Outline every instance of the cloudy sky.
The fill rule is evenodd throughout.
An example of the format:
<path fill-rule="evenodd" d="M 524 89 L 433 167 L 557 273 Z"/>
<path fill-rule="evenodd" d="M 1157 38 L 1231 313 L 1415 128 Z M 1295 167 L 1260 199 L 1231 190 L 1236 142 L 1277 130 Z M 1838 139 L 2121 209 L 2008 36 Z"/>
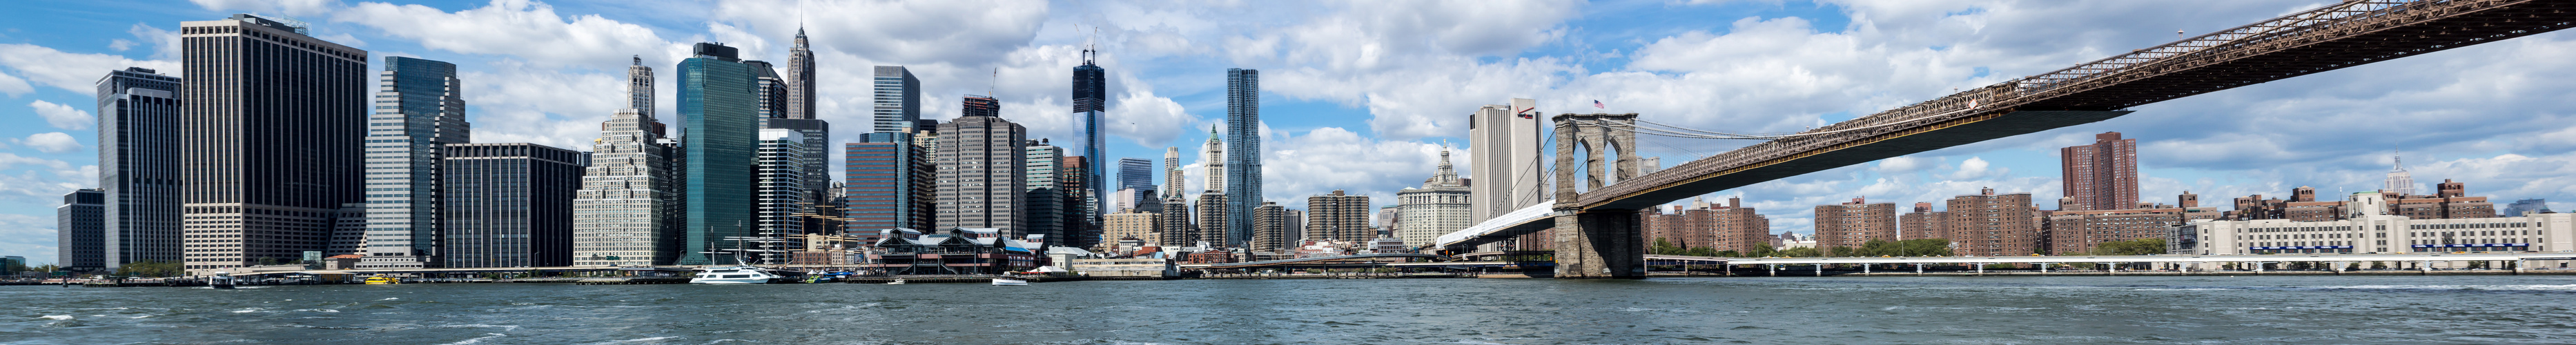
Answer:
<path fill-rule="evenodd" d="M 2124 1 L 1349 1 L 720 1 L 461 1 L 400 4 L 333 0 L 196 0 L 123 2 L 55 1 L 12 4 L 0 23 L 0 245 L 0 254 L 53 262 L 57 206 L 66 191 L 97 186 L 93 83 L 109 70 L 138 65 L 177 75 L 178 22 L 252 13 L 288 16 L 311 23 L 315 36 L 385 56 L 420 57 L 459 64 L 475 142 L 529 142 L 586 150 L 600 122 L 618 106 L 622 71 L 632 55 L 665 72 L 697 41 L 742 47 L 747 59 L 781 60 L 800 24 L 811 34 L 818 58 L 821 118 L 858 129 L 870 65 L 906 65 L 924 81 L 925 118 L 954 118 L 959 94 L 993 93 L 1005 102 L 1003 117 L 1029 126 L 1035 137 L 1075 142 L 1079 123 L 1068 115 L 1071 71 L 1083 46 L 1096 46 L 1110 75 L 1109 154 L 1158 160 L 1164 147 L 1181 147 L 1189 163 L 1223 113 L 1223 69 L 1262 69 L 1267 200 L 1303 206 L 1302 197 L 1342 188 L 1392 204 L 1392 194 L 1429 176 L 1441 146 L 1467 151 L 1465 115 L 1482 105 L 1532 97 L 1544 112 L 1633 112 L 1657 122 L 1737 132 L 1793 131 L 2174 40 L 2174 30 L 2203 34 L 2332 3 L 2324 0 Z M 2398 148 L 2420 183 L 2465 181 L 2475 196 L 2576 200 L 2576 117 L 2576 42 L 2555 32 L 2141 106 L 2128 117 L 1810 174 L 1711 195 L 1743 197 L 1780 231 L 1810 232 L 1811 206 L 1857 197 L 1902 203 L 1933 201 L 1985 187 L 2059 197 L 2058 147 L 2089 143 L 2094 132 L 2117 131 L 2139 140 L 2145 199 L 2163 203 L 2187 189 L 2210 201 L 2312 185 L 2325 192 L 2376 190 Z M 1649 138 L 1641 151 L 1672 165 L 1750 143 Z"/>

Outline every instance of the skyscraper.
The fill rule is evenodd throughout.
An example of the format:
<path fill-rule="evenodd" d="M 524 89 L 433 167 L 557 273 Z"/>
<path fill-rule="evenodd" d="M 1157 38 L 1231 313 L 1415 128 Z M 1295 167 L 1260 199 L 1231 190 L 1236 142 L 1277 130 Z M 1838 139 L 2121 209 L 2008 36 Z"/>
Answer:
<path fill-rule="evenodd" d="M 1165 184 L 1162 189 L 1163 199 L 1181 199 L 1185 194 L 1185 173 L 1181 168 L 1177 147 L 1168 147 L 1164 160 L 1164 170 L 1166 171 Z"/>
<path fill-rule="evenodd" d="M 63 270 L 76 271 L 89 271 L 120 267 L 107 264 L 108 259 L 105 230 L 105 224 L 110 222 L 104 216 L 104 191 L 97 189 L 79 189 L 64 195 L 63 204 L 57 208 L 57 236 L 58 264 Z"/>
<path fill-rule="evenodd" d="M 1469 121 L 1472 173 L 1475 182 L 1470 187 L 1474 195 L 1473 221 L 1478 223 L 1552 198 L 1541 194 L 1543 168 L 1539 151 L 1541 124 L 1534 100 L 1514 98 L 1506 105 L 1487 105 L 1471 113 Z"/>
<path fill-rule="evenodd" d="M 180 33 L 183 59 L 181 109 L 184 221 L 190 224 L 185 268 L 201 272 L 302 257 L 302 252 L 325 250 L 339 207 L 364 201 L 366 194 L 360 169 L 369 112 L 368 52 L 311 37 L 306 27 L 246 14 L 238 14 L 223 20 L 182 22 Z"/>
<path fill-rule="evenodd" d="M 1376 237 L 1369 221 L 1373 209 L 1370 205 L 1369 197 L 1365 195 L 1347 195 L 1341 190 L 1335 190 L 1327 194 L 1308 197 L 1307 219 L 1304 239 L 1340 241 L 1350 243 L 1359 243 Z"/>
<path fill-rule="evenodd" d="M 988 96 L 968 95 L 963 98 L 962 117 L 937 125 L 942 137 L 936 147 L 937 187 L 938 202 L 936 228 L 996 228 L 1002 236 L 1020 239 L 1028 227 L 1023 223 L 1026 175 L 1025 127 L 999 117 L 1000 101 Z"/>
<path fill-rule="evenodd" d="M 917 122 L 921 121 L 919 113 L 921 99 L 919 85 L 920 81 L 903 66 L 874 66 L 872 85 L 873 95 L 871 104 L 873 121 L 871 128 L 872 132 L 902 132 L 908 129 L 927 129 L 926 126 L 916 126 Z"/>
<path fill-rule="evenodd" d="M 2392 169 L 2386 176 L 2383 186 L 2383 192 L 2390 193 L 2400 196 L 2410 196 L 2415 195 L 2415 184 L 2411 177 L 2411 173 L 2404 169 L 2402 162 L 2402 155 L 2392 155 L 2393 165 Z"/>
<path fill-rule="evenodd" d="M 1217 128 L 1212 126 L 1209 139 L 1203 147 L 1202 156 L 1202 163 L 1206 171 L 1204 179 L 1204 192 L 1224 193 L 1229 185 L 1225 182 L 1231 177 L 1227 169 L 1228 161 L 1225 153 L 1227 149 Z M 1217 229 L 1223 229 L 1224 223 L 1202 225 Z"/>
<path fill-rule="evenodd" d="M 1227 74 L 1227 139 L 1229 145 L 1225 151 L 1233 153 L 1225 158 L 1228 167 L 1224 191 L 1232 205 L 1229 209 L 1230 215 L 1221 233 L 1227 246 L 1240 247 L 1246 245 L 1252 229 L 1252 212 L 1263 200 L 1262 178 L 1261 121 L 1259 116 L 1260 100 L 1258 71 L 1251 69 L 1228 69 Z"/>
<path fill-rule="evenodd" d="M 1023 169 L 1026 173 L 1024 186 L 1027 190 L 1022 202 L 1025 211 L 1024 234 L 1044 234 L 1051 240 L 1065 238 L 1064 226 L 1067 218 L 1078 214 L 1079 205 L 1066 202 L 1070 200 L 1078 200 L 1078 191 L 1066 189 L 1065 179 L 1082 172 L 1063 169 L 1063 158 L 1067 158 L 1065 150 L 1042 139 L 1026 143 Z"/>
<path fill-rule="evenodd" d="M 1072 94 L 1074 114 L 1084 120 L 1084 141 L 1081 157 L 1091 164 L 1082 172 L 1085 185 L 1080 188 L 1086 198 L 1082 217 L 1088 218 L 1092 215 L 1111 212 L 1094 199 L 1107 195 L 1109 188 L 1106 179 L 1105 164 L 1104 116 L 1106 110 L 1105 79 L 1105 70 L 1095 64 L 1096 51 L 1087 46 L 1083 52 L 1083 64 L 1074 68 Z"/>
<path fill-rule="evenodd" d="M 674 264 L 679 256 L 686 211 L 682 204 L 681 151 L 674 147 L 677 143 L 663 136 L 663 124 L 655 119 L 650 108 L 655 92 L 650 68 L 637 59 L 629 69 L 630 81 L 627 86 L 632 108 L 619 110 L 603 123 L 601 137 L 595 140 L 590 164 L 583 175 L 581 189 L 575 193 L 573 266 L 641 266 Z"/>
<path fill-rule="evenodd" d="M 1156 189 L 1156 184 L 1153 177 L 1153 164 L 1150 160 L 1135 158 L 1120 158 L 1118 162 L 1118 172 L 1116 189 Z"/>
<path fill-rule="evenodd" d="M 724 255 L 736 248 L 735 242 L 724 238 L 746 236 L 752 226 L 754 165 L 759 101 L 755 69 L 737 59 L 737 48 L 711 43 L 699 43 L 694 46 L 694 56 L 680 62 L 677 67 L 678 112 L 686 123 L 682 137 L 684 156 L 686 237 L 680 265 L 718 264 L 713 255 Z"/>
<path fill-rule="evenodd" d="M 804 29 L 800 27 L 790 51 L 785 80 L 787 91 L 787 109 L 781 118 L 794 119 L 815 119 L 815 75 L 814 58 Z"/>
<path fill-rule="evenodd" d="M 876 132 L 862 135 L 857 143 L 846 144 L 844 184 L 848 223 L 847 228 L 852 235 L 871 236 L 878 233 L 874 230 L 895 228 L 930 230 L 935 219 L 935 174 L 928 149 L 915 144 L 911 133 L 893 132 Z"/>
<path fill-rule="evenodd" d="M 443 236 L 439 236 L 443 268 L 528 267 L 559 267 L 572 265 L 574 256 L 574 206 L 576 192 L 581 189 L 588 156 L 582 152 L 528 143 L 499 143 L 469 144 L 461 143 L 442 146 L 441 165 L 441 212 Z"/>
<path fill-rule="evenodd" d="M 784 239 L 785 236 L 806 234 L 804 215 L 814 214 L 819 195 L 806 188 L 814 185 L 814 180 L 828 179 L 828 176 L 809 175 L 809 144 L 801 131 L 787 129 L 763 129 L 758 132 L 760 138 L 757 159 L 757 204 L 755 210 L 756 224 L 754 236 Z M 784 257 L 764 251 L 762 255 L 745 256 L 746 262 L 784 263 Z M 784 248 L 761 248 L 775 250 Z"/>
<path fill-rule="evenodd" d="M 785 118 L 789 104 L 787 80 L 777 73 L 774 65 L 768 62 L 759 60 L 743 60 L 743 64 L 748 66 L 755 75 L 755 89 L 758 118 L 765 120 L 775 118 Z"/>
<path fill-rule="evenodd" d="M 134 67 L 111 72 L 97 82 L 98 147 L 100 188 L 104 194 L 103 267 L 119 267 L 124 263 L 150 260 L 172 262 L 182 261 L 181 199 L 180 117 L 179 78 L 158 74 L 155 70 Z"/>
<path fill-rule="evenodd" d="M 809 195 L 803 197 L 810 202 L 825 201 L 822 197 L 832 188 L 829 177 L 830 125 L 827 121 L 818 119 L 760 118 L 760 126 L 761 130 L 787 130 L 797 132 L 802 140 L 800 149 L 806 156 L 800 159 L 804 165 L 800 174 L 811 177 L 804 180 L 806 184 L 803 188 Z"/>
<path fill-rule="evenodd" d="M 1400 218 L 1400 223 L 1393 224 L 1394 235 L 1408 245 L 1419 246 L 1433 243 L 1437 237 L 1472 226 L 1476 223 L 1470 217 L 1472 193 L 1459 177 L 1449 159 L 1450 153 L 1445 149 L 1440 153 L 1439 164 L 1434 175 L 1426 179 L 1420 188 L 1407 188 L 1398 192 L 1398 203 L 1395 217 L 1382 217 L 1381 221 L 1391 222 Z"/>
<path fill-rule="evenodd" d="M 2063 195 L 2072 199 L 2086 210 L 2110 210 L 2135 208 L 2139 199 L 2135 139 L 2122 139 L 2119 132 L 2107 132 L 2096 135 L 2096 143 L 2062 148 Z"/>
<path fill-rule="evenodd" d="M 385 71 L 380 72 L 374 113 L 368 119 L 366 172 L 370 186 L 395 188 L 367 188 L 365 246 L 360 269 L 436 268 L 440 264 L 442 227 L 440 213 L 440 156 L 443 146 L 470 142 L 470 127 L 466 122 L 466 104 L 461 98 L 461 85 L 452 63 L 391 55 L 385 58 Z"/>

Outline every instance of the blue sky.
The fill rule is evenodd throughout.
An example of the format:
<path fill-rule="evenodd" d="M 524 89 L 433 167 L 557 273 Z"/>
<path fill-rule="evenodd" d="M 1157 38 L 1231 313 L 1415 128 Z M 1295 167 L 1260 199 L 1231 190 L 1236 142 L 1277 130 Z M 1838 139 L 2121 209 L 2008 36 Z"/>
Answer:
<path fill-rule="evenodd" d="M 1262 69 L 1268 201 L 1301 206 L 1303 197 L 1343 188 L 1391 204 L 1393 193 L 1429 176 L 1442 143 L 1466 151 L 1464 114 L 1512 98 L 1537 98 L 1542 112 L 1635 112 L 1650 120 L 1715 130 L 1773 132 L 1796 130 L 2170 41 L 2174 30 L 2206 33 L 2323 5 L 2327 0 L 2137 1 L 1270 1 L 868 2 L 822 1 L 439 1 L 395 4 L 338 0 L 46 1 L 12 3 L 0 28 L 0 254 L 54 261 L 54 209 L 68 190 L 95 186 L 95 104 L 89 85 L 108 70 L 141 65 L 174 74 L 177 23 L 247 13 L 291 16 L 312 23 L 316 36 L 388 56 L 411 56 L 458 63 L 477 142 L 530 142 L 582 149 L 619 101 L 619 80 L 630 55 L 665 71 L 695 42 L 716 41 L 743 48 L 747 58 L 780 60 L 800 24 L 816 41 L 823 118 L 856 129 L 868 65 L 906 65 L 925 81 L 926 118 L 955 118 L 957 95 L 992 92 L 1005 101 L 1004 117 L 1028 125 L 1037 136 L 1074 143 L 1068 78 L 1083 45 L 1097 46 L 1111 76 L 1110 155 L 1159 160 L 1164 147 L 1180 147 L 1192 172 L 1208 127 L 1222 121 L 1223 69 Z M 2139 140 L 2146 201 L 2167 202 L 2186 189 L 2214 203 L 2249 194 L 2281 195 L 2300 185 L 2332 192 L 2376 189 L 2398 147 L 2421 184 L 2463 180 L 2475 196 L 2575 200 L 2576 133 L 2566 99 L 2575 99 L 2576 45 L 2563 33 L 2550 33 L 2148 105 L 2128 117 L 1847 167 L 1713 194 L 1744 197 L 1781 231 L 1809 232 L 1811 207 L 1860 197 L 1903 204 L 1974 192 L 1981 186 L 2058 197 L 2056 148 L 2087 143 L 2095 132 L 2118 131 Z M 1673 164 L 1749 143 L 1649 138 L 1642 152 Z"/>

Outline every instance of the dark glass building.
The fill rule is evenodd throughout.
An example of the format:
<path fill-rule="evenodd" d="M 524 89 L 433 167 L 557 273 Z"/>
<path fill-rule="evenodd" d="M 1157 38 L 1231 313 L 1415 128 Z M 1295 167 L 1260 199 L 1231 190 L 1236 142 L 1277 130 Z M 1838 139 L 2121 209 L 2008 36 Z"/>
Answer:
<path fill-rule="evenodd" d="M 1210 237 L 1222 236 L 1222 246 L 1241 247 L 1247 245 L 1253 228 L 1253 211 L 1262 201 L 1262 167 L 1260 141 L 1259 94 L 1260 90 L 1258 72 L 1252 69 L 1228 69 L 1225 143 L 1227 147 L 1225 186 L 1222 190 L 1227 194 L 1228 214 L 1221 231 L 1208 231 Z M 1218 227 L 1213 224 L 1202 224 L 1208 227 Z M 1216 237 L 1209 242 L 1218 242 Z"/>
<path fill-rule="evenodd" d="M 862 236 L 878 235 L 882 229 L 898 229 L 929 230 L 935 218 L 934 166 L 928 162 L 930 152 L 925 148 L 916 144 L 912 133 L 880 132 L 863 134 L 857 143 L 845 144 L 844 204 L 847 234 Z M 876 238 L 870 237 L 866 243 L 875 243 Z"/>
<path fill-rule="evenodd" d="M 678 112 L 685 124 L 681 135 L 685 160 L 684 166 L 686 222 L 681 265 L 721 264 L 711 259 L 710 252 L 728 252 L 737 248 L 735 242 L 725 238 L 747 236 L 752 225 L 753 203 L 753 171 L 760 102 L 756 70 L 737 59 L 737 48 L 710 43 L 699 43 L 694 47 L 695 55 L 679 63 L 676 69 Z"/>
<path fill-rule="evenodd" d="M 580 190 L 588 160 L 588 153 L 528 143 L 502 143 L 498 144 L 456 144 L 443 146 L 441 183 L 443 231 L 440 241 L 442 265 L 447 268 L 560 267 L 573 265 L 573 207 L 575 192 Z"/>
<path fill-rule="evenodd" d="M 104 224 L 104 193 L 98 189 L 79 189 L 64 196 L 64 204 L 57 207 L 58 223 L 58 265 L 62 270 L 77 271 L 92 271 L 115 267 L 106 264 Z"/>
<path fill-rule="evenodd" d="M 180 30 L 184 81 L 181 88 L 182 180 L 186 268 L 201 272 L 269 262 L 291 262 L 307 251 L 324 251 L 341 207 L 362 202 L 367 192 L 360 169 L 369 111 L 368 52 L 311 37 L 303 26 L 244 13 L 223 20 L 182 22 Z"/>
<path fill-rule="evenodd" d="M 123 263 L 150 260 L 173 262 L 182 261 L 181 203 L 180 122 L 179 78 L 163 75 L 152 69 L 134 67 L 111 72 L 97 82 L 98 147 L 100 188 L 105 195 L 103 267 L 120 267 Z"/>

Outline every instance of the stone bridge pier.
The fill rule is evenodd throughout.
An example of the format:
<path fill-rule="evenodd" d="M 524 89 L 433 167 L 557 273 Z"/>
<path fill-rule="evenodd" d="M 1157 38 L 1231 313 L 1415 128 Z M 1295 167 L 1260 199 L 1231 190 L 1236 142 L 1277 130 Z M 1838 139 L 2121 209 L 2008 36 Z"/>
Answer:
<path fill-rule="evenodd" d="M 1554 184 L 1556 200 L 1552 214 L 1555 223 L 1556 279 L 1641 279 L 1645 277 L 1644 257 L 1647 246 L 1636 210 L 1584 210 L 1575 184 L 1580 181 L 1584 191 L 1601 189 L 1608 182 L 1623 182 L 1637 177 L 1638 157 L 1635 153 L 1634 113 L 1620 114 L 1560 114 L 1554 117 L 1556 141 Z M 1604 166 L 1606 155 L 1614 152 L 1617 159 Z M 1575 159 L 1578 155 L 1585 158 L 1578 164 Z M 1577 171 L 1583 172 L 1582 178 L 1577 178 Z"/>

